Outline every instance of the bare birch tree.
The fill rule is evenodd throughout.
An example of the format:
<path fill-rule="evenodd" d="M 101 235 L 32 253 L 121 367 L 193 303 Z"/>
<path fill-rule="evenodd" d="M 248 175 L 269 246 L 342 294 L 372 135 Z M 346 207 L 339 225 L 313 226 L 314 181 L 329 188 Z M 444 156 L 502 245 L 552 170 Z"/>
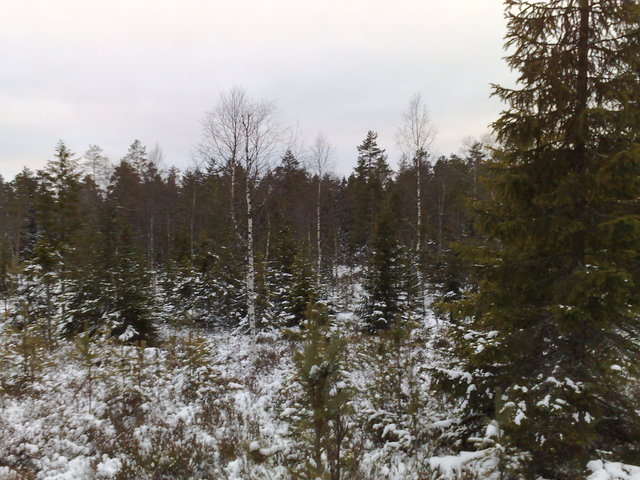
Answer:
<path fill-rule="evenodd" d="M 208 112 L 203 123 L 203 139 L 200 147 L 200 151 L 208 155 L 212 164 L 226 170 L 231 177 L 231 214 L 234 227 L 239 232 L 234 209 L 236 186 L 239 171 L 244 174 L 244 186 L 246 222 L 246 229 L 242 238 L 246 253 L 246 271 L 245 282 L 247 302 L 247 316 L 252 342 L 255 348 L 256 340 L 256 299 L 253 210 L 253 192 L 258 179 L 266 168 L 282 141 L 283 133 L 276 120 L 276 109 L 273 103 L 253 100 L 240 88 L 235 87 L 228 91 L 221 93 L 217 104 L 212 111 Z"/>
<path fill-rule="evenodd" d="M 431 146 L 435 137 L 436 131 L 431 122 L 429 113 L 420 93 L 416 93 L 412 96 L 406 111 L 402 114 L 403 124 L 398 132 L 397 139 L 400 148 L 408 159 L 412 160 L 416 173 L 416 253 L 418 260 L 418 273 L 421 289 L 424 294 L 424 283 L 421 262 L 422 264 L 423 246 L 424 242 L 423 235 L 424 224 L 422 207 L 423 187 L 422 171 L 424 163 L 428 160 Z"/>
<path fill-rule="evenodd" d="M 211 111 L 207 112 L 202 122 L 202 136 L 201 141 L 197 148 L 197 153 L 199 157 L 209 164 L 228 174 L 230 179 L 230 217 L 235 233 L 241 237 L 238 225 L 235 208 L 237 185 L 237 174 L 239 158 L 239 154 L 242 149 L 242 119 L 243 113 L 250 101 L 245 90 L 239 87 L 234 87 L 219 94 L 218 102 Z"/>
<path fill-rule="evenodd" d="M 317 136 L 310 150 L 309 159 L 310 168 L 318 176 L 318 180 L 316 204 L 316 235 L 317 257 L 317 284 L 319 288 L 321 281 L 322 255 L 322 237 L 321 206 L 322 180 L 332 167 L 331 160 L 333 153 L 333 148 L 330 144 L 324 133 L 320 132 Z"/>

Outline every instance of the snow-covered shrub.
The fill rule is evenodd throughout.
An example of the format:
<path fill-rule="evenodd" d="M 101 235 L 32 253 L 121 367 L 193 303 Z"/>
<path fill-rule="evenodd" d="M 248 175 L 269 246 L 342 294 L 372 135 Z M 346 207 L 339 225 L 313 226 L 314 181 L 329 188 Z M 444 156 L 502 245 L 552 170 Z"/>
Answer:
<path fill-rule="evenodd" d="M 328 317 L 326 311 L 320 306 L 309 306 L 307 312 L 308 319 L 305 323 L 301 348 L 294 356 L 296 389 L 290 390 L 295 399 L 281 414 L 291 425 L 291 439 L 296 446 L 289 456 L 291 474 L 296 478 L 313 480 L 317 478 L 336 480 L 344 478 L 354 471 L 355 463 L 352 440 L 352 423 L 353 413 L 351 405 L 352 391 L 348 384 L 344 373 L 345 343 L 343 339 L 328 335 Z"/>

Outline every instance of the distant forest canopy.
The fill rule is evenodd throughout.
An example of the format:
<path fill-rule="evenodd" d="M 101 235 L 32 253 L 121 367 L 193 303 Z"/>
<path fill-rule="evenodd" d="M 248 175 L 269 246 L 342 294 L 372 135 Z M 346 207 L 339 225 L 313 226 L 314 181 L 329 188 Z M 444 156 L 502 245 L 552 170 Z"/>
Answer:
<path fill-rule="evenodd" d="M 354 155 L 355 169 L 346 179 L 332 174 L 332 151 L 328 139 L 320 134 L 311 147 L 297 154 L 285 147 L 279 131 L 249 132 L 245 146 L 260 140 L 255 159 L 220 147 L 219 123 L 228 120 L 220 110 L 239 99 L 256 112 L 266 104 L 251 101 L 243 90 L 233 89 L 221 94 L 219 104 L 205 118 L 200 152 L 202 163 L 181 173 L 174 166 L 162 170 L 158 161 L 162 154 L 156 149 L 150 152 L 136 139 L 125 156 L 115 164 L 105 157 L 100 147 L 92 145 L 81 158 L 60 141 L 45 168 L 34 172 L 26 168 L 11 181 L 0 181 L 0 254 L 1 292 L 6 297 L 16 293 L 18 276 L 38 275 L 52 280 L 47 302 L 62 293 L 56 282 L 63 280 L 90 290 L 100 297 L 133 275 L 141 282 L 189 278 L 192 285 L 183 287 L 182 294 L 202 307 L 202 320 L 233 322 L 247 316 L 246 285 L 248 247 L 251 242 L 255 279 L 256 314 L 262 323 L 278 316 L 272 309 L 278 289 L 274 284 L 292 275 L 294 268 L 304 268 L 313 278 L 314 288 L 326 289 L 334 287 L 338 266 L 362 266 L 371 258 L 373 242 L 382 217 L 390 225 L 391 240 L 412 256 L 413 269 L 420 277 L 429 276 L 429 283 L 458 293 L 466 281 L 462 269 L 454 273 L 445 257 L 455 255 L 449 245 L 473 234 L 471 203 L 484 193 L 479 172 L 491 152 L 481 141 L 469 142 L 465 155 L 434 158 L 428 150 L 434 132 L 419 96 L 414 97 L 405 116 L 406 124 L 399 131 L 398 140 L 410 156 L 402 157 L 398 171 L 393 172 L 375 131 L 366 132 Z M 100 303 L 79 315 L 68 307 L 66 311 L 75 330 L 86 321 L 95 326 L 113 306 Z M 83 292 L 79 304 L 92 297 L 92 292 Z M 247 236 L 249 215 L 251 219 L 251 240 Z M 207 301 L 196 298 L 199 287 Z M 126 323 L 142 328 L 138 322 L 121 319 Z M 304 316 L 304 307 L 298 307 L 297 317 Z M 270 135 L 268 147 L 261 134 Z M 247 192 L 252 193 L 248 207 Z"/>

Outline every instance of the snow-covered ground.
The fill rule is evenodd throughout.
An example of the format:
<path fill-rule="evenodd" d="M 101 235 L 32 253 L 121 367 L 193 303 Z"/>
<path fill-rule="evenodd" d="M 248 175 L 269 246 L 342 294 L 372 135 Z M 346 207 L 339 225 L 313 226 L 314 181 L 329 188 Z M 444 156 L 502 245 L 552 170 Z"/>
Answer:
<path fill-rule="evenodd" d="M 2 324 L 0 334 L 3 349 L 0 358 L 0 480 L 21 479 L 80 480 L 103 479 L 278 479 L 304 478 L 300 473 L 313 439 L 301 426 L 305 411 L 293 356 L 300 347 L 300 341 L 275 332 L 260 335 L 254 356 L 248 336 L 221 331 L 212 332 L 164 327 L 158 347 L 137 348 L 103 340 L 46 340 L 34 329 L 14 330 Z M 485 437 L 455 455 L 442 440 L 458 421 L 454 411 L 435 400 L 429 391 L 429 367 L 437 363 L 431 347 L 439 329 L 430 318 L 394 349 L 378 338 L 356 333 L 350 326 L 354 316 L 348 312 L 337 315 L 332 334 L 349 332 L 342 385 L 351 392 L 345 412 L 344 471 L 339 478 L 369 480 L 412 480 L 446 478 L 499 479 L 498 464 L 502 450 L 498 443 L 499 427 L 489 424 Z M 640 468 L 595 460 L 589 464 L 590 480 L 639 480 Z"/>
<path fill-rule="evenodd" d="M 139 348 L 100 342 L 89 343 L 57 341 L 52 345 L 41 345 L 28 355 L 10 348 L 3 356 L 2 383 L 5 387 L 0 408 L 0 478 L 84 479 L 99 478 L 158 478 L 152 472 L 163 472 L 163 478 L 229 478 L 245 478 L 250 444 L 255 441 L 264 447 L 282 446 L 282 425 L 274 411 L 277 396 L 291 369 L 289 355 L 282 351 L 288 345 L 266 339 L 259 347 L 257 363 L 250 363 L 247 339 L 243 336 L 180 334 L 172 332 L 161 348 Z M 276 474 L 284 469 L 272 468 Z M 28 370 L 26 365 L 31 362 L 34 366 Z"/>

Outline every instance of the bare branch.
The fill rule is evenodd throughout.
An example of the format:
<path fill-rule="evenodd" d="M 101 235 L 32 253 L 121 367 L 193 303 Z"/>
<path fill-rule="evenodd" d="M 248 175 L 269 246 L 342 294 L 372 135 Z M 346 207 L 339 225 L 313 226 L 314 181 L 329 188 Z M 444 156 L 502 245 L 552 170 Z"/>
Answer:
<path fill-rule="evenodd" d="M 332 159 L 334 152 L 334 147 L 329 142 L 327 138 L 323 132 L 319 132 L 310 148 L 308 161 L 310 170 L 317 174 L 320 179 L 331 170 L 333 169 L 334 165 Z"/>
<path fill-rule="evenodd" d="M 416 93 L 411 99 L 407 109 L 402 116 L 404 122 L 397 135 L 397 142 L 399 147 L 408 159 L 414 159 L 418 153 L 424 158 L 428 154 L 436 134 L 436 130 L 431 122 L 429 113 L 420 93 Z"/>

